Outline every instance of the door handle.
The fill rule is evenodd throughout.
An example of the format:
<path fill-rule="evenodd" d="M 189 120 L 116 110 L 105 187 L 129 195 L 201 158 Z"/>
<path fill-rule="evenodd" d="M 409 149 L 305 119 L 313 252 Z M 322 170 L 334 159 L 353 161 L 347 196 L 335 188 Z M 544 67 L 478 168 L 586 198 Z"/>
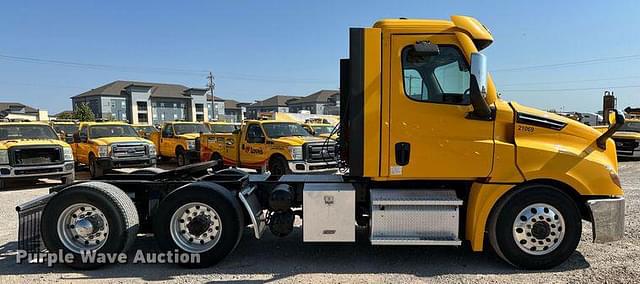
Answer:
<path fill-rule="evenodd" d="M 406 142 L 399 142 L 395 144 L 395 156 L 396 164 L 402 166 L 404 166 L 408 164 L 410 160 L 410 144 Z"/>

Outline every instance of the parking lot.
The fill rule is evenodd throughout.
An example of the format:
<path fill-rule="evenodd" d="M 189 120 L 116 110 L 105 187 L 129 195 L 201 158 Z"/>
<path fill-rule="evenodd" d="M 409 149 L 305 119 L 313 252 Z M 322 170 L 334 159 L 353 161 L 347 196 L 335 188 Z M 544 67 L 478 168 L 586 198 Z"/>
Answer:
<path fill-rule="evenodd" d="M 303 244 L 299 227 L 290 236 L 280 239 L 266 232 L 263 240 L 254 240 L 251 231 L 246 230 L 242 240 L 235 252 L 216 266 L 204 269 L 188 270 L 169 264 L 139 264 L 113 265 L 90 271 L 76 271 L 61 265 L 50 268 L 43 264 L 16 264 L 17 215 L 14 209 L 16 205 L 47 193 L 47 187 L 57 182 L 46 180 L 35 183 L 13 183 L 11 188 L 0 193 L 1 204 L 0 209 L 0 283 L 65 280 L 99 282 L 163 281 L 188 282 L 257 282 L 270 281 L 290 283 L 305 282 L 439 282 L 506 282 L 529 283 L 552 282 L 632 282 L 640 276 L 640 224 L 639 198 L 640 194 L 640 161 L 625 161 L 620 163 L 622 183 L 626 193 L 626 226 L 625 238 L 621 241 L 604 245 L 591 243 L 591 227 L 589 223 L 584 223 L 582 241 L 573 256 L 565 263 L 549 271 L 528 271 L 516 270 L 503 262 L 491 252 L 473 253 L 469 248 L 435 247 L 373 247 L 368 244 L 367 232 L 359 230 L 356 244 Z M 156 247 L 150 236 L 139 236 L 133 249 L 141 249 L 146 252 L 154 251 Z M 88 171 L 78 171 L 77 179 L 88 179 Z M 169 168 L 174 164 L 164 164 L 160 167 Z"/>

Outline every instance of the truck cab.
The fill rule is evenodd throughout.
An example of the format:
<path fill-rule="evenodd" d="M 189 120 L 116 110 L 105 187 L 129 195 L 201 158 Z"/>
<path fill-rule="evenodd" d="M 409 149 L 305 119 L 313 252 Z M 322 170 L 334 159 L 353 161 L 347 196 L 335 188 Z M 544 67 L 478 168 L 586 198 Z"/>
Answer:
<path fill-rule="evenodd" d="M 74 134 L 72 146 L 76 162 L 88 166 L 92 177 L 100 177 L 106 172 L 113 169 L 124 168 L 131 168 L 152 167 L 156 166 L 156 146 L 148 140 L 140 137 L 133 127 L 127 123 L 117 122 L 80 122 L 78 130 Z"/>
<path fill-rule="evenodd" d="M 49 125 L 44 123 L 30 122 L 0 122 L 0 189 L 4 188 L 8 180 L 26 179 L 27 180 L 35 180 L 39 178 L 49 178 L 60 179 L 64 184 L 73 182 L 75 177 L 73 157 L 71 146 L 64 141 L 60 140 L 53 128 Z"/>
<path fill-rule="evenodd" d="M 232 133 L 240 128 L 240 125 L 236 123 L 224 122 L 217 121 L 213 122 L 205 122 L 205 124 L 209 129 L 211 133 L 216 134 L 221 134 L 225 133 L 229 134 Z"/>
<path fill-rule="evenodd" d="M 199 143 L 200 133 L 210 133 L 209 128 L 200 122 L 190 122 L 177 121 L 173 122 L 167 122 L 163 124 L 159 132 L 155 132 L 151 134 L 150 138 L 157 147 L 159 156 L 163 159 L 168 159 L 175 158 L 178 166 L 183 166 L 195 161 L 199 161 L 200 157 L 200 148 Z"/>
<path fill-rule="evenodd" d="M 266 167 L 273 175 L 281 175 L 289 173 L 320 173 L 335 172 L 337 168 L 337 163 L 335 159 L 335 142 L 322 138 L 315 137 L 308 133 L 301 124 L 294 122 L 267 120 L 247 120 L 235 134 L 220 135 L 214 134 L 205 135 L 201 136 L 202 161 L 216 160 L 227 166 L 235 166 L 261 170 Z"/>
<path fill-rule="evenodd" d="M 155 127 L 151 125 L 141 124 L 132 124 L 132 126 L 142 138 L 149 139 L 150 139 L 151 133 L 158 132 L 159 130 Z"/>
<path fill-rule="evenodd" d="M 62 136 L 67 143 L 73 143 L 73 134 L 77 131 L 78 127 L 78 123 L 75 121 L 57 120 L 51 121 L 51 125 L 58 134 Z"/>
<path fill-rule="evenodd" d="M 335 125 L 329 124 L 307 123 L 306 123 L 302 125 L 308 132 L 314 136 L 318 137 L 329 138 L 335 140 L 337 139 L 337 133 Z"/>

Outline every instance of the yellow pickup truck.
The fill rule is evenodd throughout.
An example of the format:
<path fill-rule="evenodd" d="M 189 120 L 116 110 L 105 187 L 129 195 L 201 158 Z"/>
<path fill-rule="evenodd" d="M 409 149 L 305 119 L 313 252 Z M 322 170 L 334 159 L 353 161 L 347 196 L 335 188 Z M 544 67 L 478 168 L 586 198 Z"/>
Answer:
<path fill-rule="evenodd" d="M 49 125 L 43 123 L 29 122 L 0 122 L 0 189 L 4 188 L 7 180 L 24 179 L 31 179 L 33 180 L 44 177 L 61 179 L 63 183 L 67 184 L 73 182 L 75 177 L 74 170 L 74 160 L 72 150 L 69 144 L 59 139 L 53 128 Z"/>
<path fill-rule="evenodd" d="M 100 177 L 107 171 L 114 169 L 121 168 L 156 167 L 156 146 L 150 141 L 140 137 L 130 124 L 119 122 L 81 122 L 78 131 L 74 134 L 72 146 L 74 155 L 77 163 L 88 165 L 91 177 Z"/>
<path fill-rule="evenodd" d="M 259 121 L 246 121 L 239 131 L 232 134 L 202 134 L 201 139 L 201 161 L 215 160 L 221 162 L 219 167 L 230 166 L 235 166 L 260 170 L 264 168 L 268 169 L 272 175 L 283 175 L 289 173 L 304 173 L 335 172 L 337 168 L 337 163 L 335 159 L 335 141 L 312 136 L 299 123 L 267 120 Z"/>
<path fill-rule="evenodd" d="M 201 133 L 210 133 L 210 129 L 202 123 L 196 122 L 165 122 L 159 132 L 155 132 L 150 135 L 150 140 L 157 146 L 158 152 L 158 156 L 162 159 L 168 160 L 175 157 L 178 166 L 183 166 L 194 161 L 199 161 L 200 157 L 200 151 L 199 140 Z"/>

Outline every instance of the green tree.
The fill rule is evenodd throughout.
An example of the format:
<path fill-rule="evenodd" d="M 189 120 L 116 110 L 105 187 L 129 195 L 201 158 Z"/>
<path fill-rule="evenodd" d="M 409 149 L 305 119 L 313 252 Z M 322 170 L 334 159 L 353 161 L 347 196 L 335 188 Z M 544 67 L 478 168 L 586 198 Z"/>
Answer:
<path fill-rule="evenodd" d="M 65 112 L 57 116 L 57 119 L 74 119 L 75 114 L 72 112 Z"/>
<path fill-rule="evenodd" d="M 95 116 L 91 109 L 90 108 L 86 103 L 83 103 L 78 105 L 73 118 L 82 121 L 95 121 Z"/>

